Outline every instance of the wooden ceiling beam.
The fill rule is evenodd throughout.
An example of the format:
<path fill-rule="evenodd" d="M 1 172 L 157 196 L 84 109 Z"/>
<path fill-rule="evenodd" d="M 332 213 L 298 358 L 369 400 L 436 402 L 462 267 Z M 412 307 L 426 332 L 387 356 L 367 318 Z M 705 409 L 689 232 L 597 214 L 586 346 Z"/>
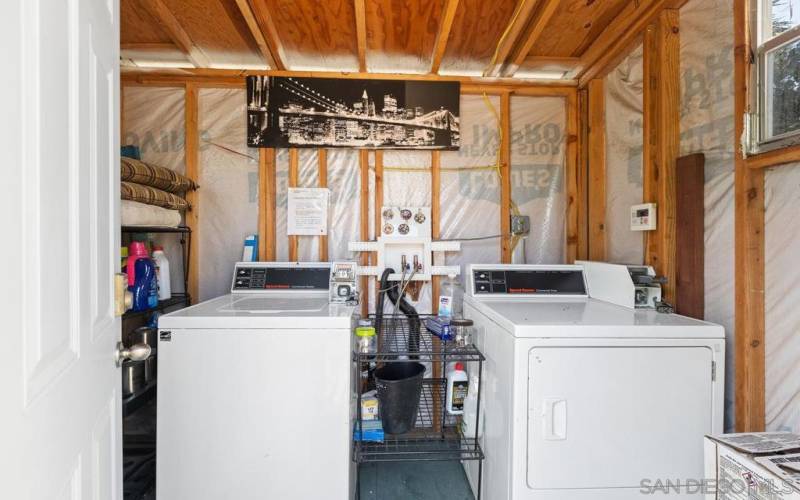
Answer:
<path fill-rule="evenodd" d="M 357 40 L 357 49 L 359 68 L 360 72 L 367 72 L 366 55 L 367 38 L 366 25 L 366 13 L 365 0 L 354 0 L 355 19 Z"/>
<path fill-rule="evenodd" d="M 449 81 L 460 82 L 464 85 L 482 85 L 507 88 L 509 92 L 516 88 L 523 89 L 531 87 L 548 87 L 570 89 L 574 91 L 577 85 L 577 81 L 565 79 L 486 78 L 480 77 L 448 75 L 385 73 L 344 72 L 328 71 L 296 71 L 274 70 L 225 69 L 205 68 L 201 69 L 189 68 L 160 68 L 156 69 L 136 68 L 129 68 L 122 71 L 121 77 L 132 81 L 141 80 L 191 78 L 198 80 L 207 79 L 243 78 L 252 75 L 328 78 L 427 81 Z"/>
<path fill-rule="evenodd" d="M 519 43 L 521 38 L 525 34 L 525 29 L 534 15 L 535 9 L 541 2 L 540 0 L 521 0 L 514 11 L 507 27 L 503 32 L 489 66 L 484 72 L 484 76 L 498 76 L 501 72 L 502 68 L 507 61 L 515 46 Z"/>
<path fill-rule="evenodd" d="M 272 61 L 270 65 L 273 69 L 280 70 L 286 70 L 287 68 L 283 47 L 276 27 L 271 15 L 267 9 L 266 1 L 260 0 L 251 3 L 245 0 L 237 0 L 237 3 L 245 3 L 252 14 L 258 28 L 257 31 L 261 33 Z M 249 27 L 251 21 L 247 21 Z"/>
<path fill-rule="evenodd" d="M 572 77 L 579 77 L 579 86 L 584 87 L 592 79 L 602 77 L 615 66 L 615 64 L 641 40 L 641 36 L 648 25 L 654 21 L 661 11 L 667 8 L 678 9 L 685 4 L 687 0 L 640 0 L 629 2 L 619 15 L 614 19 L 580 57 L 581 61 Z"/>
<path fill-rule="evenodd" d="M 433 52 L 430 73 L 434 74 L 438 73 L 444 56 L 457 9 L 459 4 L 459 0 L 447 0 L 439 27 Z"/>
<path fill-rule="evenodd" d="M 266 40 L 248 0 L 235 0 L 241 14 L 245 21 L 250 32 L 258 47 L 260 52 L 268 66 L 272 69 L 277 68 L 277 64 L 269 45 Z"/>
<path fill-rule="evenodd" d="M 512 76 L 523 63 L 532 50 L 535 44 L 538 40 L 560 5 L 560 0 L 541 0 L 534 18 L 529 22 L 519 43 L 515 45 L 509 57 L 503 66 L 502 73 L 505 76 Z"/>
<path fill-rule="evenodd" d="M 189 35 L 183 28 L 171 10 L 166 6 L 162 0 L 142 0 L 142 4 L 146 7 L 155 20 L 159 25 L 169 36 L 175 44 L 187 57 L 192 64 L 199 68 L 205 68 L 210 66 L 210 62 L 204 52 L 195 43 Z"/>

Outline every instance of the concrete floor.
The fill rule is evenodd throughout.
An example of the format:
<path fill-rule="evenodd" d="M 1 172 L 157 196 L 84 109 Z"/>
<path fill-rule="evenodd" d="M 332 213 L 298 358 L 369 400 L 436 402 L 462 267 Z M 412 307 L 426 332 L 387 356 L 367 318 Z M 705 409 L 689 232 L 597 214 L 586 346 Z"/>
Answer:
<path fill-rule="evenodd" d="M 472 500 L 474 499 L 461 463 L 456 461 L 442 462 L 408 462 L 363 464 L 360 470 L 361 500 Z"/>

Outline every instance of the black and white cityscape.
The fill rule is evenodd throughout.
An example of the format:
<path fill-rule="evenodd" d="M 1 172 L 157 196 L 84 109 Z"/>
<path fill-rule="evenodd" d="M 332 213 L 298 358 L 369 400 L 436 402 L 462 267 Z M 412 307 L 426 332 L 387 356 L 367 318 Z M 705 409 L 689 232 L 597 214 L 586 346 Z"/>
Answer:
<path fill-rule="evenodd" d="M 339 147 L 381 149 L 434 149 L 457 150 L 460 144 L 459 123 L 459 106 L 460 84 L 456 82 L 442 82 L 249 76 L 247 80 L 247 93 L 248 147 Z"/>

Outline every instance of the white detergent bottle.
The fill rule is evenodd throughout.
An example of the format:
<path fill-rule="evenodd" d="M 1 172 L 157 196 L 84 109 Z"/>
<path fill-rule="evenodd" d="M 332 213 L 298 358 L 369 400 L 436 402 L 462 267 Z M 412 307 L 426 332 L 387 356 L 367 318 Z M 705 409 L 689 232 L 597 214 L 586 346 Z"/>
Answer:
<path fill-rule="evenodd" d="M 449 415 L 462 415 L 464 412 L 464 403 L 468 393 L 469 379 L 462 362 L 456 362 L 452 369 L 447 372 L 446 378 L 447 382 L 446 389 L 446 410 Z"/>
<path fill-rule="evenodd" d="M 156 266 L 158 289 L 158 300 L 167 300 L 171 298 L 171 292 L 170 271 L 169 262 L 161 246 L 154 246 L 153 249 L 152 258 Z"/>

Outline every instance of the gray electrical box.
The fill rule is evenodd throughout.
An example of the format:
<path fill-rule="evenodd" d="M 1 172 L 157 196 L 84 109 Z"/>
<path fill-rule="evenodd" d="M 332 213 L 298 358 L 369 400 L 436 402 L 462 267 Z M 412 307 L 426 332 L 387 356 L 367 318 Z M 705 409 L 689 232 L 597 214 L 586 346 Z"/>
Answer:
<path fill-rule="evenodd" d="M 529 235 L 530 229 L 530 217 L 521 215 L 511 215 L 511 234 L 517 236 L 525 236 Z"/>

